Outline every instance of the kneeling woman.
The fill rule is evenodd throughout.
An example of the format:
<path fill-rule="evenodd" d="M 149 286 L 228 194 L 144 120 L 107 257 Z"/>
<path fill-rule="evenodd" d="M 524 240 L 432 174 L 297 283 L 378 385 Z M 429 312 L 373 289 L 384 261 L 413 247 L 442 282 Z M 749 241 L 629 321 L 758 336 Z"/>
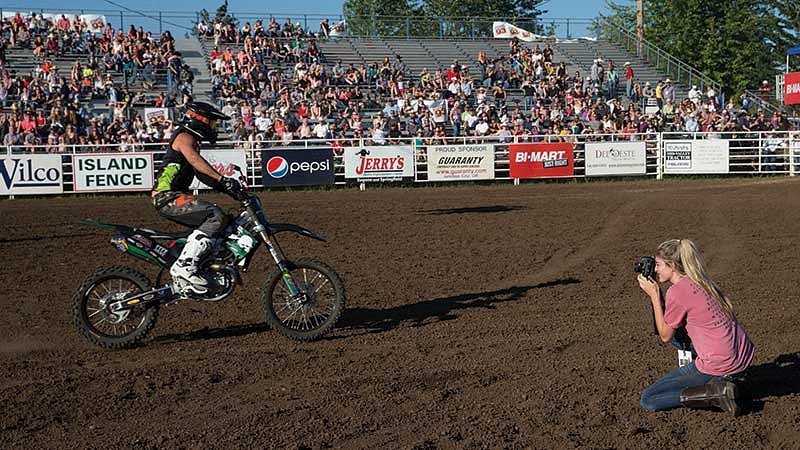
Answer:
<path fill-rule="evenodd" d="M 654 280 L 638 275 L 639 286 L 651 298 L 656 326 L 661 339 L 666 343 L 674 342 L 675 331 L 684 326 L 696 353 L 694 361 L 669 373 L 642 392 L 640 403 L 643 408 L 655 411 L 678 407 L 701 408 L 716 407 L 735 415 L 739 413 L 736 385 L 729 380 L 728 376 L 740 373 L 750 365 L 754 354 L 754 346 L 744 329 L 734 316 L 732 304 L 719 287 L 707 275 L 701 255 L 693 242 L 686 239 L 673 239 L 660 244 L 656 254 L 656 270 L 658 281 L 672 283 L 666 294 L 665 311 L 660 300 L 660 285 Z"/>

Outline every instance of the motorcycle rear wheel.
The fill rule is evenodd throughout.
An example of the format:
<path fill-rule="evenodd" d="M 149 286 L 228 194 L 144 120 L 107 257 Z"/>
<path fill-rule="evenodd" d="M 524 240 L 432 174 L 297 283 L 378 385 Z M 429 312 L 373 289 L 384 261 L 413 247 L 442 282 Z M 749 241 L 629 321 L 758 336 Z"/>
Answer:
<path fill-rule="evenodd" d="M 343 284 L 337 273 L 329 265 L 314 259 L 304 258 L 293 262 L 287 261 L 288 267 L 299 293 L 293 296 L 284 281 L 282 272 L 276 268 L 267 279 L 262 290 L 262 305 L 267 323 L 281 334 L 292 339 L 303 341 L 314 341 L 330 331 L 335 325 L 345 308 L 346 296 Z"/>
<path fill-rule="evenodd" d="M 73 322 L 81 335 L 91 343 L 105 349 L 118 349 L 131 347 L 142 341 L 155 325 L 158 315 L 158 305 L 136 306 L 126 313 L 118 314 L 111 311 L 107 306 L 111 303 L 151 289 L 151 283 L 145 275 L 131 268 L 122 265 L 99 269 L 85 279 L 73 297 Z"/>

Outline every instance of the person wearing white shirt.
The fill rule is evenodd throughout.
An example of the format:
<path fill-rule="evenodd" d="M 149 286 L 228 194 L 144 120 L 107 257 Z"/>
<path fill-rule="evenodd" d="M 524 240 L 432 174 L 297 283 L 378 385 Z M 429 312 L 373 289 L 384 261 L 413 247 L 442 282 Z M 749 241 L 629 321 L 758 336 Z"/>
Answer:
<path fill-rule="evenodd" d="M 270 118 L 263 114 L 259 111 L 256 111 L 256 118 L 254 122 L 257 129 L 261 132 L 266 132 L 272 124 L 272 122 Z"/>
<path fill-rule="evenodd" d="M 686 121 L 685 126 L 687 132 L 698 132 L 700 128 L 699 123 L 696 118 L 694 113 L 690 113 Z"/>
<path fill-rule="evenodd" d="M 480 136 L 486 135 L 489 129 L 489 125 L 486 120 L 485 118 L 481 117 L 478 123 L 475 128 L 476 134 L 477 135 L 482 135 Z"/>
<path fill-rule="evenodd" d="M 459 92 L 460 88 L 460 83 L 456 80 L 458 79 L 453 79 L 448 85 L 448 90 L 453 96 L 457 96 Z"/>
<path fill-rule="evenodd" d="M 700 101 L 701 95 L 696 85 L 692 85 L 691 89 L 689 90 L 687 95 L 690 100 L 697 105 Z"/>
<path fill-rule="evenodd" d="M 323 121 L 318 121 L 314 127 L 313 130 L 314 135 L 319 139 L 325 139 L 326 133 L 327 135 L 328 128 L 325 122 Z"/>
<path fill-rule="evenodd" d="M 472 90 L 473 82 L 471 79 L 467 78 L 462 78 L 460 85 L 461 92 L 463 92 L 466 97 L 470 97 L 472 94 Z"/>
<path fill-rule="evenodd" d="M 376 127 L 374 129 L 373 127 L 372 139 L 373 143 L 377 145 L 384 145 L 386 142 L 386 134 L 382 127 Z"/>

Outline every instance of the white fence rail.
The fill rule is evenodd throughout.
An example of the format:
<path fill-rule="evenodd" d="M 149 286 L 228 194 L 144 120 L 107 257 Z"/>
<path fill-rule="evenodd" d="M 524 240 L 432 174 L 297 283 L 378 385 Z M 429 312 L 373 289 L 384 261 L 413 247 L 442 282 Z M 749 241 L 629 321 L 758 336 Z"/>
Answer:
<path fill-rule="evenodd" d="M 369 184 L 397 181 L 426 183 L 435 182 L 494 180 L 519 182 L 526 179 L 639 176 L 659 179 L 675 175 L 795 175 L 800 167 L 800 131 L 783 132 L 719 133 L 657 133 L 626 135 L 537 136 L 527 139 L 489 137 L 481 138 L 449 138 L 434 140 L 383 140 L 376 142 L 369 139 L 331 141 L 305 140 L 289 142 L 222 142 L 202 153 L 221 172 L 231 175 L 233 164 L 244 166 L 250 187 L 299 186 L 357 184 L 363 188 Z M 118 146 L 6 147 L 0 153 L 0 196 L 100 192 L 149 191 L 166 148 L 165 144 L 127 145 Z"/>

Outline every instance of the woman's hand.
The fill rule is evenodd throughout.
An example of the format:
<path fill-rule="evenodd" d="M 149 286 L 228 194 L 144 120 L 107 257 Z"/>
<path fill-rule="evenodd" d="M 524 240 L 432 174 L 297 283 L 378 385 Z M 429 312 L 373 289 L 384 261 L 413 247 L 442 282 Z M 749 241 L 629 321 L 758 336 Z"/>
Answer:
<path fill-rule="evenodd" d="M 641 289 L 652 299 L 660 299 L 660 285 L 655 281 L 649 278 L 645 278 L 642 274 L 639 274 L 637 278 Z"/>

